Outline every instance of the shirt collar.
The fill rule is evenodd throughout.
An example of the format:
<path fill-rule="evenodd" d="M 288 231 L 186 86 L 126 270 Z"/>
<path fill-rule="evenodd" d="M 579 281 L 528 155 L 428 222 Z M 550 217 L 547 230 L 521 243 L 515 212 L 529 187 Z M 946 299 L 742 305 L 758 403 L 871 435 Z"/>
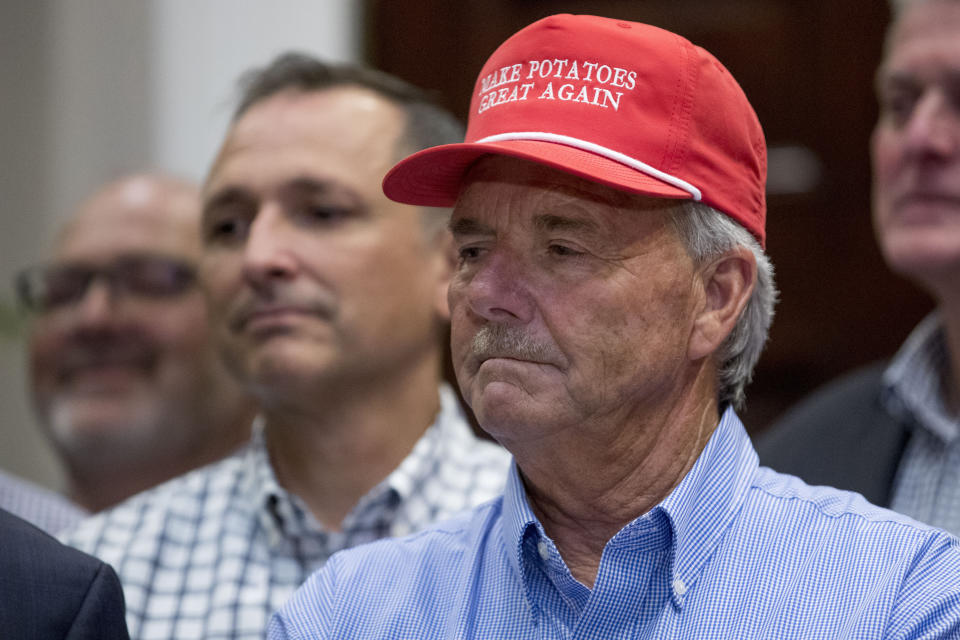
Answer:
<path fill-rule="evenodd" d="M 532 593 L 527 563 L 525 559 L 525 540 L 530 536 L 540 539 L 547 536 L 527 500 L 524 486 L 515 459 L 511 461 L 502 502 L 502 545 L 507 552 L 509 565 L 522 584 L 526 601 L 532 616 L 537 619 L 537 605 Z"/>
<path fill-rule="evenodd" d="M 466 422 L 455 393 L 449 385 L 444 384 L 439 387 L 440 409 L 434 422 L 415 444 L 410 454 L 380 483 L 363 496 L 344 521 L 344 531 L 351 529 L 351 522 L 369 509 L 394 509 L 422 487 L 436 472 L 436 467 L 445 461 L 441 451 L 446 436 L 452 429 L 465 429 Z M 323 527 L 313 516 L 303 501 L 280 485 L 269 457 L 264 431 L 265 419 L 258 415 L 253 424 L 250 444 L 245 455 L 245 495 L 251 496 L 254 505 L 259 505 L 259 520 L 270 537 L 271 544 L 280 544 L 283 537 L 301 537 L 324 532 Z"/>
<path fill-rule="evenodd" d="M 700 456 L 680 483 L 660 504 L 672 523 L 674 532 L 673 585 L 675 603 L 682 604 L 685 595 L 693 586 L 741 507 L 758 468 L 758 458 L 744 427 L 734 410 L 728 407 L 723 414 L 717 427 Z"/>
<path fill-rule="evenodd" d="M 269 458 L 264 431 L 265 421 L 262 415 L 258 415 L 254 420 L 251 430 L 251 438 L 244 457 L 241 492 L 250 498 L 250 503 L 256 507 L 257 518 L 263 530 L 267 532 L 271 546 L 279 545 L 298 519 L 298 506 L 292 501 L 293 496 L 280 486 Z"/>
<path fill-rule="evenodd" d="M 439 388 L 440 409 L 433 423 L 416 443 L 410 454 L 387 477 L 382 483 L 398 494 L 401 500 L 406 500 L 413 493 L 421 490 L 424 484 L 436 474 L 436 467 L 443 461 L 439 451 L 443 443 L 443 433 L 465 423 L 459 403 L 452 388 L 444 384 Z"/>
<path fill-rule="evenodd" d="M 626 526 L 617 536 L 625 533 L 629 529 L 650 530 L 642 520 L 658 519 L 665 514 L 672 534 L 671 590 L 673 603 L 680 608 L 734 518 L 739 511 L 758 468 L 758 459 L 743 425 L 732 408 L 727 408 L 703 451 L 683 479 L 661 503 Z M 519 470 L 513 462 L 509 473 L 503 500 L 503 543 L 508 553 L 510 565 L 522 581 L 532 611 L 536 611 L 536 605 L 530 594 L 523 540 L 530 535 L 546 538 L 544 530 L 529 505 Z"/>
<path fill-rule="evenodd" d="M 885 371 L 883 378 L 882 400 L 887 409 L 896 416 L 907 420 L 912 426 L 924 428 L 943 442 L 948 443 L 960 436 L 960 416 L 954 415 L 948 410 L 943 393 L 949 377 L 950 364 L 944 331 L 939 313 L 935 312 L 926 317 L 913 331 Z"/>

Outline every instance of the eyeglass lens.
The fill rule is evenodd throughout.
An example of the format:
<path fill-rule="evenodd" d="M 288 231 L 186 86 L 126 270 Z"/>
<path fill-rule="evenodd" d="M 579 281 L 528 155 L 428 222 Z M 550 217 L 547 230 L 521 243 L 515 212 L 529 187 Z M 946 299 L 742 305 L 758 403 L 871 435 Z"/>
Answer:
<path fill-rule="evenodd" d="M 195 270 L 190 264 L 178 259 L 156 256 L 128 256 L 103 266 L 95 266 L 76 263 L 69 263 L 41 266 L 22 272 L 17 284 L 22 299 L 28 307 L 38 310 L 46 310 L 75 303 L 82 299 L 94 280 L 101 279 L 107 284 L 113 294 L 122 293 L 145 297 L 167 297 L 177 295 L 187 290 L 195 282 Z"/>

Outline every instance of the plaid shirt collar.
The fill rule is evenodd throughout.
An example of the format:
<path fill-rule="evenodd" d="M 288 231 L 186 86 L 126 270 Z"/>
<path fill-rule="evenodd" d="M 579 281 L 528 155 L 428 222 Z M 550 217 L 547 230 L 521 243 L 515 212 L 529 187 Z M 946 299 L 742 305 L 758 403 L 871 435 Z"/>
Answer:
<path fill-rule="evenodd" d="M 924 429 L 946 444 L 960 437 L 960 416 L 950 412 L 945 402 L 944 390 L 950 379 L 950 363 L 942 321 L 937 311 L 928 316 L 915 328 L 883 374 L 882 400 L 888 411 L 906 421 L 911 427 Z"/>
<path fill-rule="evenodd" d="M 364 496 L 345 518 L 340 531 L 329 531 L 315 518 L 303 500 L 280 485 L 270 460 L 265 438 L 263 416 L 258 416 L 254 421 L 251 441 L 244 455 L 243 495 L 251 496 L 254 504 L 259 506 L 257 516 L 263 528 L 268 534 L 271 546 L 285 545 L 288 541 L 320 536 L 328 539 L 330 547 L 337 548 L 361 530 L 370 531 L 372 522 L 380 522 L 381 535 L 404 535 L 413 531 L 399 530 L 394 526 L 395 516 L 409 497 L 433 477 L 437 467 L 442 461 L 443 436 L 464 428 L 465 419 L 454 392 L 447 384 L 439 388 L 440 409 L 434 422 L 419 439 L 410 453 L 395 470 Z"/>

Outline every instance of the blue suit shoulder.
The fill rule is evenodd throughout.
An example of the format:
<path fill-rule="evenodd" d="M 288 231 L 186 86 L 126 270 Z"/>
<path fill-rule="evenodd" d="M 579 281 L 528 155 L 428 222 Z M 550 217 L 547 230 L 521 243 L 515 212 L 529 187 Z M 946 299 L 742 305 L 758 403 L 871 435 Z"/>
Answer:
<path fill-rule="evenodd" d="M 64 545 L 38 528 L 7 512 L 0 510 L 0 589 L 0 628 L 6 633 L 16 629 L 17 637 L 52 639 L 127 639 L 128 635 L 124 618 L 124 604 L 121 586 L 113 569 L 98 559 Z"/>

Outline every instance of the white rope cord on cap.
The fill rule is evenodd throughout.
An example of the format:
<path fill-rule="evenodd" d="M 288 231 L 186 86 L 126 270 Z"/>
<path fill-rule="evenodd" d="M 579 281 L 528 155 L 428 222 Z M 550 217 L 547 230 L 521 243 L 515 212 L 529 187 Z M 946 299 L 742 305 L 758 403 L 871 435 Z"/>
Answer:
<path fill-rule="evenodd" d="M 515 140 L 540 141 L 562 144 L 584 150 L 613 160 L 678 188 L 691 194 L 692 198 L 697 201 L 701 201 L 701 192 L 698 188 L 683 180 L 624 154 L 594 143 L 565 135 L 542 132 L 513 132 L 492 135 L 475 141 L 475 143 L 484 143 Z"/>

